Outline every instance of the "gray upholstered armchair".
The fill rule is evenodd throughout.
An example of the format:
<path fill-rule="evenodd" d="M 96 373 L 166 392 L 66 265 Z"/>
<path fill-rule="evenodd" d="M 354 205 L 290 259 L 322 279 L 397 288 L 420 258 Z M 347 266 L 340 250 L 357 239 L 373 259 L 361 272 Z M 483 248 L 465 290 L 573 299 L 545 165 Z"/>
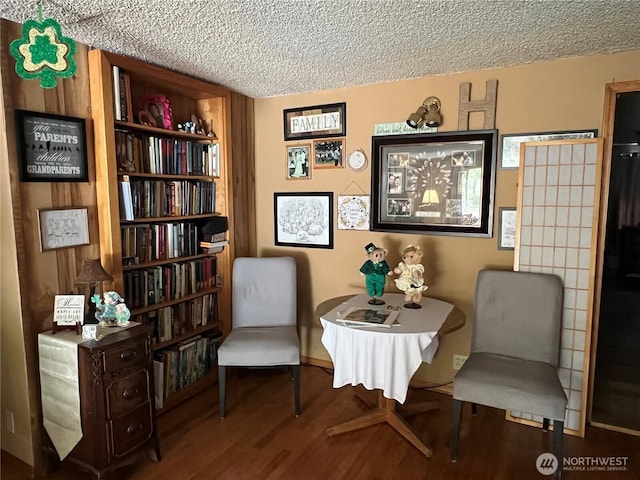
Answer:
<path fill-rule="evenodd" d="M 543 428 L 547 430 L 550 418 L 554 421 L 553 451 L 559 462 L 555 478 L 560 478 L 562 467 L 563 429 L 567 399 L 557 373 L 560 344 L 560 334 L 563 300 L 563 287 L 560 278 L 550 274 L 485 270 L 478 274 L 476 289 L 471 354 L 454 378 L 453 417 L 450 445 L 452 461 L 456 461 L 462 402 L 471 402 L 474 411 L 477 404 L 536 415 L 543 418 Z"/>
<path fill-rule="evenodd" d="M 226 366 L 263 368 L 290 367 L 292 371 L 296 415 L 300 415 L 300 344 L 296 326 L 297 314 L 296 287 L 296 265 L 293 257 L 259 258 L 240 257 L 235 259 L 233 267 L 232 304 L 233 311 L 232 330 L 218 350 L 219 380 L 219 405 L 221 418 L 225 416 Z"/>

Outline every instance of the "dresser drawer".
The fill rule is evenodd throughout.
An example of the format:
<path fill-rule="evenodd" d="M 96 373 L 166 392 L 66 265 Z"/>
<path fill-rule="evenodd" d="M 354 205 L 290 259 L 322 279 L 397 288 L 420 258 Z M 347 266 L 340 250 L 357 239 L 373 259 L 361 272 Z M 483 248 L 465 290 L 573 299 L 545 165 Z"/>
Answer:
<path fill-rule="evenodd" d="M 150 399 L 149 382 L 149 372 L 146 368 L 134 372 L 124 377 L 118 379 L 107 386 L 107 418 L 114 419 L 130 412 Z"/>
<path fill-rule="evenodd" d="M 145 337 L 129 344 L 124 348 L 109 350 L 104 353 L 104 370 L 107 374 L 116 372 L 123 369 L 128 369 L 138 365 L 143 366 L 148 365 L 147 341 Z"/>
<path fill-rule="evenodd" d="M 145 403 L 130 413 L 121 417 L 109 421 L 111 449 L 114 457 L 119 457 L 125 455 L 148 440 L 151 436 L 152 432 L 152 420 L 153 410 L 150 402 Z"/>

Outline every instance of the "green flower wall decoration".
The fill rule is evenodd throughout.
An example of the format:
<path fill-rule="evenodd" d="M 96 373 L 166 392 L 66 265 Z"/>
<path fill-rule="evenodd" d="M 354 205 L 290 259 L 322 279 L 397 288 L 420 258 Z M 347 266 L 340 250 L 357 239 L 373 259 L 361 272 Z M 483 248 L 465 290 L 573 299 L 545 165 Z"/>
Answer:
<path fill-rule="evenodd" d="M 40 87 L 45 88 L 54 88 L 57 84 L 56 77 L 67 78 L 73 76 L 76 70 L 76 64 L 74 58 L 76 46 L 73 40 L 62 35 L 60 25 L 53 19 L 42 19 L 40 14 L 40 21 L 29 20 L 24 23 L 22 29 L 22 37 L 11 42 L 10 49 L 12 55 L 16 60 L 16 72 L 19 77 L 27 80 L 40 78 Z"/>

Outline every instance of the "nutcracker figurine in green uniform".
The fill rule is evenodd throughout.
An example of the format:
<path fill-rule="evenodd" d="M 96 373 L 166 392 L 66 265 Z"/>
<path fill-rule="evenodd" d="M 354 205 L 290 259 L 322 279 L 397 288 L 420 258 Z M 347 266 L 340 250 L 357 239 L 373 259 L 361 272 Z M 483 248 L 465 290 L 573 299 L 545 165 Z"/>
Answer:
<path fill-rule="evenodd" d="M 365 246 L 365 250 L 367 254 L 367 261 L 360 267 L 360 274 L 365 277 L 365 281 L 368 294 L 371 298 L 368 303 L 374 305 L 382 305 L 386 303 L 379 298 L 383 296 L 386 279 L 386 275 L 392 275 L 393 273 L 385 260 L 387 253 L 386 249 L 376 247 L 372 242 Z"/>

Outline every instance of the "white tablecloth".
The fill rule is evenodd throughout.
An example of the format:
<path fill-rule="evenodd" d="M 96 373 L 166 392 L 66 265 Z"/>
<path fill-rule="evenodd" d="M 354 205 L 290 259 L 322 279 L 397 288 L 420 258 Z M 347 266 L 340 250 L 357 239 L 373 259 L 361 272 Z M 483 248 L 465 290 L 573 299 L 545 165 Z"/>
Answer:
<path fill-rule="evenodd" d="M 453 308 L 451 304 L 426 297 L 421 300 L 422 309 L 413 309 L 401 308 L 397 321 L 401 325 L 395 325 L 389 328 L 379 327 L 348 327 L 337 321 L 337 317 L 353 306 L 368 307 L 369 296 L 365 294 L 357 295 L 325 314 L 320 319 L 324 330 L 321 340 L 332 359 L 334 366 L 333 387 L 338 388 L 348 384 L 355 385 L 361 384 L 369 390 L 382 389 L 384 396 L 404 404 L 410 380 L 422 362 L 430 363 L 438 347 L 437 332 L 440 328 Z M 383 298 L 387 305 L 402 307 L 405 303 L 403 294 L 385 294 Z"/>
<path fill-rule="evenodd" d="M 83 436 L 81 424 L 78 367 L 78 345 L 89 340 L 83 338 L 74 332 L 66 330 L 54 334 L 50 331 L 38 334 L 39 363 L 43 417 L 43 424 L 61 460 L 69 454 Z M 126 327 L 104 328 L 99 327 L 98 338 L 138 325 L 138 322 L 130 322 Z"/>

